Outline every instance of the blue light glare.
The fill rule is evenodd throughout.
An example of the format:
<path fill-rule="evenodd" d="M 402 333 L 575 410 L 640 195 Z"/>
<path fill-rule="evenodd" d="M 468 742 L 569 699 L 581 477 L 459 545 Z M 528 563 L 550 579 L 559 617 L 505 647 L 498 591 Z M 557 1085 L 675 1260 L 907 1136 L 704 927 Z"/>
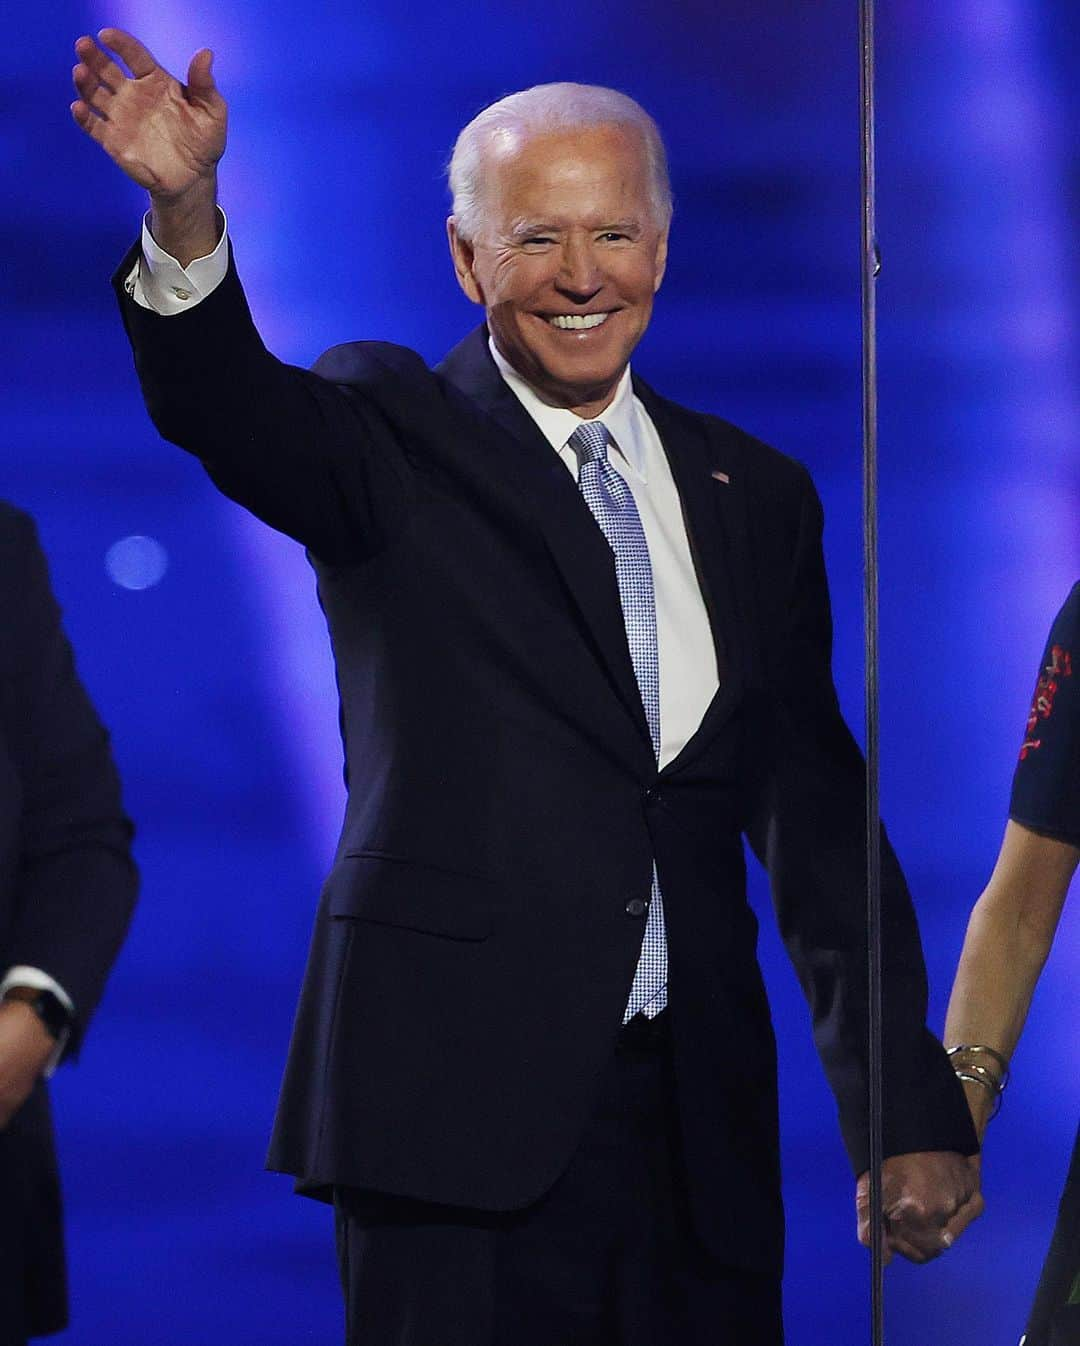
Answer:
<path fill-rule="evenodd" d="M 105 569 L 113 582 L 124 589 L 139 591 L 156 586 L 163 579 L 168 567 L 168 555 L 164 547 L 154 538 L 142 535 L 134 535 L 118 540 L 108 549 L 105 559 Z"/>

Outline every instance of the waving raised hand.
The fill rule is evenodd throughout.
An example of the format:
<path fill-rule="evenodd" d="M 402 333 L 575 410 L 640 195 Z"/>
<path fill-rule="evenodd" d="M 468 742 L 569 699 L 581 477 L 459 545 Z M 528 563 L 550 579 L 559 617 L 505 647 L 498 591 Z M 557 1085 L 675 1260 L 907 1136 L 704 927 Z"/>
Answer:
<path fill-rule="evenodd" d="M 120 29 L 106 27 L 99 35 L 99 42 L 85 35 L 74 44 L 79 63 L 73 69 L 73 81 L 79 98 L 70 106 L 75 122 L 94 139 L 128 176 L 162 202 L 179 199 L 192 191 L 214 183 L 216 165 L 226 146 L 227 105 L 216 87 L 211 71 L 212 53 L 205 48 L 192 57 L 185 85 L 168 73 L 136 38 Z"/>

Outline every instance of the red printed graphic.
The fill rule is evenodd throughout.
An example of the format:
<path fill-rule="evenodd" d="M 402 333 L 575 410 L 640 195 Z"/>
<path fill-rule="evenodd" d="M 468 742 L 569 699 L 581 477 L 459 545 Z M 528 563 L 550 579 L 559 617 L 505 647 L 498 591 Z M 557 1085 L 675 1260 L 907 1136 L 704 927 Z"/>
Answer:
<path fill-rule="evenodd" d="M 1055 699 L 1061 680 L 1072 676 L 1071 654 L 1060 645 L 1052 646 L 1050 661 L 1043 671 L 1038 681 L 1026 727 L 1026 737 L 1020 752 L 1021 761 L 1042 745 L 1042 739 L 1033 736 L 1040 720 L 1047 721 L 1052 713 Z"/>

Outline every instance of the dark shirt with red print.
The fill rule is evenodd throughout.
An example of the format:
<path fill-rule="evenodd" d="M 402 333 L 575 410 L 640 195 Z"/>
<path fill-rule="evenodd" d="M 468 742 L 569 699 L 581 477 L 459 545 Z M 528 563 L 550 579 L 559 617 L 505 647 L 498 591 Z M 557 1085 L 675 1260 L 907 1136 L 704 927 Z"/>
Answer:
<path fill-rule="evenodd" d="M 1052 626 L 1044 652 L 1012 788 L 1010 817 L 1034 830 L 1080 846 L 1080 583 L 1075 585 Z"/>

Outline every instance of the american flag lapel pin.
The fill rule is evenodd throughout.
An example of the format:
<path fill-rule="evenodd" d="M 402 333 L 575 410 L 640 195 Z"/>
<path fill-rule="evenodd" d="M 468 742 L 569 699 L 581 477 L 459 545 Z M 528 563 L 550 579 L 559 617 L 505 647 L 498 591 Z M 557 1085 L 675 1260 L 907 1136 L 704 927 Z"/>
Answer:
<path fill-rule="evenodd" d="M 711 476 L 716 480 L 724 484 L 730 484 L 730 478 L 729 474 L 718 469 L 711 471 Z"/>

